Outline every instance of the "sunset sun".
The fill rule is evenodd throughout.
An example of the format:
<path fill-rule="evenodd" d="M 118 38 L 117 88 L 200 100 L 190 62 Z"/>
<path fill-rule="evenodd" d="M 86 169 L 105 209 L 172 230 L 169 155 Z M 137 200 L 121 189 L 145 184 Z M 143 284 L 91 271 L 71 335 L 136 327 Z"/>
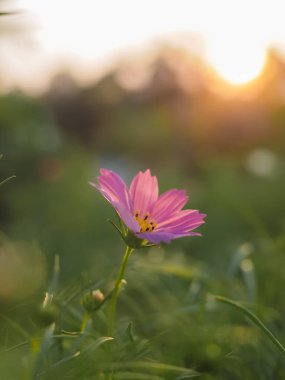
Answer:
<path fill-rule="evenodd" d="M 1 52 L 0 70 L 2 73 L 2 86 L 21 85 L 26 88 L 35 89 L 47 86 L 50 76 L 61 67 L 67 67 L 79 81 L 87 82 L 93 76 L 97 78 L 105 72 L 123 56 L 131 57 L 139 51 L 143 52 L 151 58 L 156 47 L 168 40 L 172 47 L 173 41 L 179 46 L 186 46 L 190 53 L 201 57 L 220 79 L 234 86 L 243 86 L 259 77 L 265 64 L 267 49 L 276 44 L 284 47 L 285 33 L 283 17 L 283 1 L 277 0 L 260 2 L 256 0 L 248 1 L 231 2 L 224 0 L 211 1 L 207 0 L 182 0 L 178 3 L 159 0 L 148 5 L 143 2 L 139 5 L 131 0 L 127 0 L 122 3 L 108 0 L 104 2 L 85 1 L 79 12 L 77 3 L 66 0 L 43 2 L 36 0 L 18 0 L 19 9 L 23 9 L 21 16 L 22 22 L 31 23 L 31 29 L 28 34 L 33 36 L 28 44 L 12 38 L 4 40 Z M 186 42 L 182 37 L 179 42 L 179 36 L 190 36 Z M 158 16 L 163 8 L 163 18 Z"/>
<path fill-rule="evenodd" d="M 220 42 L 212 45 L 208 55 L 208 60 L 219 76 L 228 82 L 235 85 L 243 85 L 253 80 L 258 77 L 264 67 L 266 56 L 266 48 L 261 45 L 255 45 L 247 42 L 242 40 L 236 41 L 228 40 L 223 43 L 223 41 L 217 41 Z"/>

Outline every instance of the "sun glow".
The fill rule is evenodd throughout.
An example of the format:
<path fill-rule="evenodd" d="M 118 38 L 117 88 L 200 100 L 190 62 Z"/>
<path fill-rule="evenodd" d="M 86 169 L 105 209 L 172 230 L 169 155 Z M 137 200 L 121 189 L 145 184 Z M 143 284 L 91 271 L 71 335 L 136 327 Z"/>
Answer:
<path fill-rule="evenodd" d="M 231 41 L 231 44 L 220 44 L 214 48 L 209 55 L 208 59 L 211 63 L 218 75 L 230 83 L 236 85 L 243 85 L 255 79 L 260 75 L 266 60 L 266 46 L 262 47 L 252 46 L 244 44 L 233 44 Z"/>
<path fill-rule="evenodd" d="M 265 65 L 267 50 L 273 37 L 274 25 L 270 23 L 270 19 L 265 15 L 270 14 L 269 3 L 261 5 L 256 1 L 251 2 L 237 2 L 233 7 L 231 2 L 225 3 L 223 9 L 225 13 L 217 13 L 216 17 L 213 17 L 214 21 L 209 26 L 206 32 L 207 50 L 207 60 L 213 67 L 219 76 L 232 84 L 241 85 L 248 83 L 258 77 Z M 214 15 L 215 8 L 211 9 Z M 268 27 L 269 23 L 271 27 Z"/>
<path fill-rule="evenodd" d="M 16 37 L 7 39 L 4 47 L 2 39 L 0 69 L 2 73 L 1 86 L 11 86 L 21 84 L 27 88 L 39 87 L 47 85 L 52 74 L 59 67 L 66 67 L 80 80 L 87 81 L 95 74 L 99 76 L 123 55 L 132 56 L 133 52 L 139 50 L 151 55 L 160 37 L 178 36 L 189 32 L 189 52 L 202 56 L 222 79 L 234 85 L 243 85 L 255 79 L 261 72 L 265 62 L 267 48 L 276 42 L 278 46 L 285 46 L 285 31 L 283 17 L 284 0 L 266 0 L 262 2 L 257 0 L 232 2 L 227 0 L 199 0 L 185 0 L 165 2 L 161 0 L 138 3 L 131 0 L 95 2 L 91 0 L 86 0 L 78 12 L 78 3 L 67 0 L 42 2 L 37 0 L 17 0 L 24 12 L 18 16 L 21 20 L 31 24 L 31 44 L 24 43 Z M 197 39 L 192 39 L 195 35 L 201 37 L 201 46 L 197 46 Z M 162 10 L 164 16 L 160 18 Z"/>

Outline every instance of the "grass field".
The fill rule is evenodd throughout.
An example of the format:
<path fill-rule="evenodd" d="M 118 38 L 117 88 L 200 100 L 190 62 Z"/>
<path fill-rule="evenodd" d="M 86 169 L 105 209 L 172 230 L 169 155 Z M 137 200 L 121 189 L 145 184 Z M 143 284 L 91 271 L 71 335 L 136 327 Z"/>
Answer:
<path fill-rule="evenodd" d="M 16 92 L 0 96 L 0 150 L 3 154 L 0 164 L 0 181 L 16 174 L 0 188 L 0 380 L 61 379 L 137 380 L 184 379 L 199 377 L 206 380 L 285 379 L 285 358 L 280 344 L 285 344 L 284 303 L 285 269 L 285 210 L 284 105 L 268 106 L 267 132 L 261 135 L 257 125 L 253 122 L 250 136 L 245 135 L 242 122 L 235 129 L 223 119 L 211 120 L 211 114 L 203 114 L 197 119 L 191 113 L 195 105 L 201 110 L 201 98 L 179 100 L 184 111 L 179 111 L 168 93 L 149 93 L 146 101 L 118 90 L 112 79 L 106 78 L 95 87 L 78 90 L 71 103 L 69 98 L 53 103 L 48 95 L 38 99 Z M 118 222 L 115 212 L 97 191 L 88 184 L 98 176 L 100 167 L 116 170 L 128 183 L 137 171 L 149 168 L 158 177 L 161 193 L 171 188 L 186 189 L 190 197 L 187 206 L 207 214 L 206 223 L 198 229 L 202 236 L 177 239 L 170 244 L 135 250 L 129 260 L 124 277 L 125 282 L 118 295 L 114 333 L 108 337 L 107 320 L 111 295 L 123 256 L 124 244 L 119 234 L 106 219 Z M 232 101 L 225 105 L 210 102 L 205 94 L 205 110 L 209 112 L 209 104 L 226 113 L 237 106 Z M 104 301 L 91 293 L 98 288 L 104 294 Z M 217 296 L 225 297 L 239 303 L 222 302 Z M 279 342 L 274 342 L 265 325 Z"/>

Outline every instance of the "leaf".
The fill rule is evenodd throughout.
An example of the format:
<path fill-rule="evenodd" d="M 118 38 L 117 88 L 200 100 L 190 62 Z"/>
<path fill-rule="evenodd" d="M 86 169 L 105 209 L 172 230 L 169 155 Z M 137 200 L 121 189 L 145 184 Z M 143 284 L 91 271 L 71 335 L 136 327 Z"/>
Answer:
<path fill-rule="evenodd" d="M 0 353 L 5 352 L 13 351 L 15 349 L 20 348 L 26 345 L 34 344 L 38 344 L 44 338 L 34 338 L 32 339 L 26 340 L 19 343 L 10 347 L 4 349 L 0 351 Z M 66 333 L 61 334 L 53 335 L 52 339 L 63 339 L 61 338 L 70 339 L 75 339 L 79 337 L 77 336 L 81 336 L 84 334 L 80 332 L 77 333 L 69 334 L 64 334 Z M 91 333 L 90 336 L 92 336 Z"/>
<path fill-rule="evenodd" d="M 7 178 L 1 182 L 0 181 L 0 186 L 1 186 L 9 181 L 14 178 L 16 178 L 16 176 L 14 175 L 12 176 L 11 176 Z"/>
<path fill-rule="evenodd" d="M 0 315 L 0 319 L 1 318 L 8 324 L 20 335 L 24 338 L 29 339 L 30 339 L 30 336 L 27 331 L 22 328 L 21 325 L 16 322 L 10 318 L 4 315 Z"/>
<path fill-rule="evenodd" d="M 80 357 L 80 356 L 84 356 L 86 354 L 94 353 L 101 345 L 108 341 L 113 340 L 113 338 L 111 337 L 100 337 L 93 342 L 83 351 L 81 351 L 79 350 L 74 353 L 71 354 L 53 364 L 51 368 L 55 368 L 60 366 L 73 360 Z"/>
<path fill-rule="evenodd" d="M 114 339 L 113 337 L 100 337 L 90 344 L 87 347 L 82 353 L 87 354 L 92 353 L 92 354 L 102 345 L 106 342 L 110 341 Z"/>
<path fill-rule="evenodd" d="M 255 314 L 245 307 L 239 303 L 237 302 L 222 296 L 214 296 L 217 301 L 225 303 L 232 306 L 241 311 L 263 331 L 275 345 L 283 355 L 284 357 L 285 355 L 285 349 L 283 345 L 280 342 L 273 334 L 263 323 Z"/>
<path fill-rule="evenodd" d="M 114 379 L 117 380 L 159 380 L 163 380 L 166 378 L 160 376 L 147 374 L 136 372 L 131 371 L 133 372 L 121 371 L 123 372 L 118 372 L 115 374 L 114 375 Z"/>
<path fill-rule="evenodd" d="M 75 353 L 71 355 L 67 356 L 64 358 L 53 364 L 52 368 L 54 368 L 58 367 L 63 364 L 67 363 L 77 358 L 80 354 L 79 350 L 78 352 Z"/>
<path fill-rule="evenodd" d="M 57 287 L 58 283 L 60 270 L 60 266 L 59 255 L 55 255 L 54 262 L 53 275 L 49 286 L 48 293 L 52 295 L 55 291 Z"/>
<path fill-rule="evenodd" d="M 126 334 L 132 344 L 136 343 L 135 342 L 133 334 L 133 324 L 134 323 L 130 322 L 127 327 L 126 332 Z"/>
<path fill-rule="evenodd" d="M 191 378 L 196 377 L 201 375 L 193 370 L 182 367 L 175 366 L 162 363 L 158 362 L 144 361 L 134 361 L 130 362 L 112 363 L 112 370 L 121 370 L 119 369 L 126 370 L 124 369 L 138 370 L 151 371 L 153 375 L 153 373 L 163 374 L 167 373 L 171 373 L 176 374 L 182 376 L 183 374 L 184 378 Z"/>
<path fill-rule="evenodd" d="M 107 218 L 107 222 L 109 222 L 117 231 L 120 235 L 125 242 L 125 237 L 123 232 L 120 229 L 112 220 L 108 219 Z"/>
<path fill-rule="evenodd" d="M 39 378 L 39 374 L 41 373 L 43 369 L 47 367 L 47 355 L 50 347 L 52 343 L 54 330 L 55 329 L 55 325 L 54 323 L 51 325 L 46 329 L 44 337 L 40 346 L 40 349 L 37 358 L 34 370 L 33 379 L 34 380 L 38 379 Z"/>

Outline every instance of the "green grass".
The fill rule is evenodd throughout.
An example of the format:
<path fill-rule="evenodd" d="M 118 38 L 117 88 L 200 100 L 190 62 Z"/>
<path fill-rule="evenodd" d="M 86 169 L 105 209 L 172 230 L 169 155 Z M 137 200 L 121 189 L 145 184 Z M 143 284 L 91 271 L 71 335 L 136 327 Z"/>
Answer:
<path fill-rule="evenodd" d="M 285 192 L 284 157 L 276 151 L 279 171 L 267 177 L 258 177 L 247 168 L 244 154 L 206 159 L 194 168 L 186 160 L 183 167 L 178 159 L 167 166 L 168 131 L 159 142 L 163 127 L 149 146 L 147 134 L 138 154 L 133 136 L 128 134 L 124 155 L 116 151 L 88 150 L 59 131 L 42 103 L 34 100 L 11 96 L 0 103 L 1 141 L 5 150 L 0 165 L 0 217 L 2 234 L 0 241 L 0 380 L 70 379 L 179 380 L 195 377 L 207 380 L 283 380 L 285 376 L 285 361 L 272 336 L 281 344 L 285 345 L 284 305 L 285 269 L 285 237 L 284 196 Z M 190 189 L 190 206 L 208 214 L 205 224 L 199 229 L 203 237 L 178 240 L 167 246 L 136 250 L 129 259 L 125 274 L 126 284 L 119 293 L 113 339 L 107 335 L 107 317 L 110 297 L 123 255 L 124 243 L 106 219 L 116 220 L 113 210 L 87 183 L 95 178 L 104 160 L 130 178 L 138 168 L 151 167 L 160 180 L 162 192 L 171 187 Z M 90 306 L 90 292 L 100 288 L 107 298 L 103 304 Z M 214 294 L 234 301 L 234 308 L 216 301 Z M 271 334 L 266 334 L 256 326 L 257 319 Z M 116 137 L 110 138 L 107 149 L 116 144 Z M 156 148 L 161 154 L 157 161 L 153 154 Z M 12 175 L 17 175 L 11 182 L 2 183 Z M 122 116 L 128 120 L 129 115 L 122 110 Z M 153 111 L 145 112 L 151 120 Z M 131 120 L 137 120 L 132 112 Z M 86 296 L 89 303 L 86 311 Z M 55 256 L 57 264 L 54 271 Z"/>

